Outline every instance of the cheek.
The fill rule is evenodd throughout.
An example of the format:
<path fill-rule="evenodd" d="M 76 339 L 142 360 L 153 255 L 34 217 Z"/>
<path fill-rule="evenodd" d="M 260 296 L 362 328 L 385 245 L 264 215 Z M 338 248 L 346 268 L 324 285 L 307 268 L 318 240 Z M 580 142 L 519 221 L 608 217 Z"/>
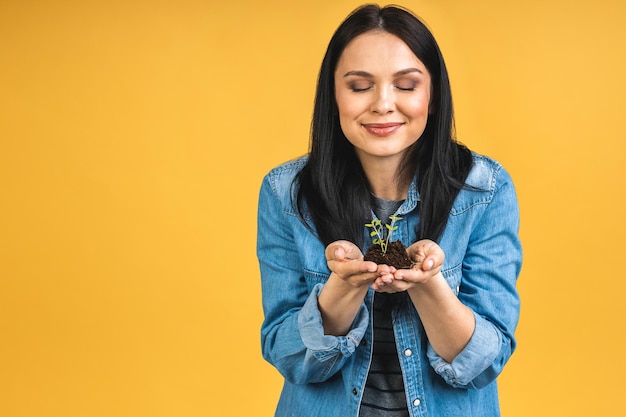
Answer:
<path fill-rule="evenodd" d="M 429 97 L 422 96 L 424 97 L 417 97 L 404 103 L 402 109 L 405 114 L 409 116 L 414 118 L 426 116 L 429 112 Z"/>
<path fill-rule="evenodd" d="M 341 95 L 338 95 L 337 100 L 337 106 L 340 120 L 344 121 L 343 120 L 348 117 L 351 112 L 349 102 L 348 102 L 344 99 L 342 99 Z"/>
<path fill-rule="evenodd" d="M 350 143 L 354 144 L 353 139 L 355 136 L 355 127 L 354 118 L 350 117 L 345 114 L 340 113 L 339 118 L 339 125 L 342 132 L 344 136 Z"/>
<path fill-rule="evenodd" d="M 349 95 L 338 92 L 335 97 L 338 109 L 340 119 L 353 120 L 368 110 L 367 98 L 363 97 L 356 96 L 352 94 Z"/>
<path fill-rule="evenodd" d="M 341 96 L 337 95 L 336 99 L 337 103 L 340 127 L 344 135 L 350 143 L 353 143 L 353 138 L 355 134 L 356 125 L 356 121 L 360 113 L 355 108 L 354 104 L 354 100 L 350 99 L 351 100 L 342 100 Z"/>

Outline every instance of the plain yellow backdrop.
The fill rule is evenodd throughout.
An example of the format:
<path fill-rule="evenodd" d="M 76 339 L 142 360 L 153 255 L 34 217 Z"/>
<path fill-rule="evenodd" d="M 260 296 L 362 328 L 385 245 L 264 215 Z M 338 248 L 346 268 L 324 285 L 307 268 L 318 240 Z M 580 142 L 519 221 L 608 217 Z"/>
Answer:
<path fill-rule="evenodd" d="M 315 78 L 327 43 L 337 25 L 359 2 L 344 0 L 295 1 L 129 0 L 0 0 L 0 415 L 4 417 L 272 416 L 282 379 L 260 356 L 259 329 L 262 317 L 258 268 L 255 253 L 257 192 L 263 175 L 273 166 L 306 152 Z M 619 0 L 573 1 L 543 0 L 513 1 L 409 0 L 403 3 L 426 21 L 438 39 L 449 68 L 456 109 L 458 138 L 473 149 L 500 160 L 513 176 L 519 193 L 525 261 L 519 283 L 522 299 L 518 350 L 500 378 L 503 416 L 623 416 L 625 316 L 624 205 L 626 155 L 623 102 L 626 97 L 626 6 Z"/>

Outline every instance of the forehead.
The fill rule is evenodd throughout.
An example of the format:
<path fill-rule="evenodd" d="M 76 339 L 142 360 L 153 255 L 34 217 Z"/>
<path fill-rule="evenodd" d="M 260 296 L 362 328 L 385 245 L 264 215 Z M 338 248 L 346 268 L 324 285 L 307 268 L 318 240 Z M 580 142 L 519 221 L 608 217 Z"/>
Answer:
<path fill-rule="evenodd" d="M 412 67 L 415 67 L 421 70 L 426 70 L 425 66 L 417 57 L 403 40 L 396 36 L 387 32 L 381 31 L 370 31 L 356 37 L 350 41 L 342 53 L 337 64 L 337 72 L 345 70 L 374 70 L 383 71 L 387 70 L 394 71 Z"/>

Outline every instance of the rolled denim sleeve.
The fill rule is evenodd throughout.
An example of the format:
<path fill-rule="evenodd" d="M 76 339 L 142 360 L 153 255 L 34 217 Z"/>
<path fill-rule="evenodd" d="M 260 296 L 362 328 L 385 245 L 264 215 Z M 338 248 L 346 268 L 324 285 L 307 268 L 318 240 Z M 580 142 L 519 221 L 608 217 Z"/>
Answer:
<path fill-rule="evenodd" d="M 478 375 L 482 373 L 489 368 L 500 352 L 502 341 L 501 335 L 490 322 L 474 313 L 475 323 L 475 327 L 474 332 L 470 340 L 462 352 L 454 359 L 452 363 L 448 363 L 439 356 L 429 343 L 427 353 L 431 364 L 437 373 L 441 375 L 446 381 L 450 385 L 461 388 L 469 386 L 477 387 L 472 380 Z"/>
<path fill-rule="evenodd" d="M 353 323 L 351 330 L 344 336 L 339 336 L 325 335 L 323 328 L 321 314 L 319 310 L 317 300 L 320 292 L 323 287 L 322 284 L 317 284 L 299 314 L 298 322 L 300 330 L 300 334 L 305 345 L 312 354 L 314 358 L 320 361 L 326 361 L 338 355 L 347 356 L 352 355 L 359 344 L 365 333 L 369 322 L 367 307 L 363 303 Z"/>
<path fill-rule="evenodd" d="M 473 311 L 475 320 L 475 329 L 467 345 L 451 363 L 445 362 L 429 344 L 427 354 L 430 362 L 435 371 L 450 385 L 461 388 L 479 388 L 487 385 L 495 380 L 514 351 L 516 344 L 514 333 L 519 319 L 520 303 L 516 282 L 521 268 L 522 252 L 518 235 L 519 225 L 519 212 L 516 194 L 510 176 L 502 167 L 498 166 L 493 175 L 491 192 L 489 198 L 481 201 L 482 211 L 470 235 L 462 266 L 462 276 L 458 294 L 459 300 Z"/>
<path fill-rule="evenodd" d="M 257 254 L 260 265 L 264 319 L 261 329 L 261 341 L 263 357 L 270 363 L 290 382 L 297 384 L 313 383 L 326 381 L 341 369 L 348 358 L 352 356 L 368 325 L 367 308 L 363 305 L 354 322 L 353 327 L 345 337 L 325 336 L 317 300 L 324 282 L 311 285 L 307 283 L 303 259 L 318 256 L 325 266 L 324 250 L 317 238 L 310 233 L 305 233 L 292 205 L 289 193 L 293 176 L 285 171 L 274 171 L 265 178 L 260 190 L 258 212 Z"/>

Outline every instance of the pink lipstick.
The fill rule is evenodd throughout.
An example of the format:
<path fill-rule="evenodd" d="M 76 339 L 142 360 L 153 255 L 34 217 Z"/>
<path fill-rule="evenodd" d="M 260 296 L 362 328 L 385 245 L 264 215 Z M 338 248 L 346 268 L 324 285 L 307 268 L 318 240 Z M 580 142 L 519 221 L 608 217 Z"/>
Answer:
<path fill-rule="evenodd" d="M 397 131 L 404 123 L 370 123 L 361 125 L 371 134 L 377 136 L 383 137 L 391 135 Z"/>

